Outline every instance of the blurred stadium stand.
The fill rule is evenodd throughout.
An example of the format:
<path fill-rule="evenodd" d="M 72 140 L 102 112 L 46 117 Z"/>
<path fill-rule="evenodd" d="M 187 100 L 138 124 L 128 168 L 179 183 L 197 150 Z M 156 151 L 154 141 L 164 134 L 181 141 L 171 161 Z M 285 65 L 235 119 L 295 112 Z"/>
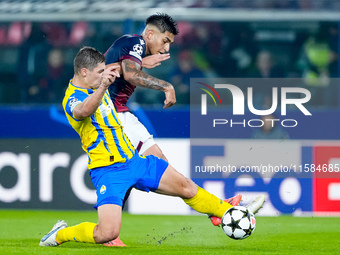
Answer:
<path fill-rule="evenodd" d="M 30 0 L 31 1 L 23 0 L 5 1 L 0 2 L 1 13 L 28 13 L 69 12 L 87 12 L 91 13 L 100 12 L 115 12 L 130 11 L 134 9 L 161 8 L 207 8 L 258 9 L 269 10 L 273 9 L 284 10 L 300 10 L 304 11 L 313 10 L 340 10 L 340 5 L 338 1 L 330 0 L 237 0 L 239 1 L 231 0 L 126 0 L 128 1 L 110 0 L 106 1 L 102 0 L 72 1 L 68 0 L 58 1 Z"/>

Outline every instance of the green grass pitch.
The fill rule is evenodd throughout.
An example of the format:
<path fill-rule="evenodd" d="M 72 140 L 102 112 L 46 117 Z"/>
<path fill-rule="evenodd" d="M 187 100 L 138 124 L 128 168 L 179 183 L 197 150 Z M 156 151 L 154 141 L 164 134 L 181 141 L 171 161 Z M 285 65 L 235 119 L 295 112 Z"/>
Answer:
<path fill-rule="evenodd" d="M 106 247 L 102 245 L 86 244 L 70 242 L 56 247 L 39 247 L 38 244 L 42 236 L 49 231 L 58 219 L 65 219 L 70 226 L 85 221 L 97 222 L 97 215 L 95 211 L 52 211 L 0 210 L 0 255 L 19 254 L 67 254 L 74 255 L 79 254 L 83 255 L 104 254 L 214 254 L 340 254 L 340 218 L 332 217 L 328 218 L 318 217 L 294 217 L 290 216 L 268 217 L 257 217 L 257 226 L 252 236 L 243 240 L 233 240 L 225 236 L 221 228 L 212 226 L 206 216 L 167 216 L 135 215 L 123 214 L 122 228 L 120 236 L 128 247 Z"/>

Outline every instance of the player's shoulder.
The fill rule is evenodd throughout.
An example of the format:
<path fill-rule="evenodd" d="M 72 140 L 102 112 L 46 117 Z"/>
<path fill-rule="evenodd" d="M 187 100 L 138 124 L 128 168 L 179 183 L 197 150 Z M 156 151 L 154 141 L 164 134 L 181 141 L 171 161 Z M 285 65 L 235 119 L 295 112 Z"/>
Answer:
<path fill-rule="evenodd" d="M 145 44 L 144 38 L 143 40 L 142 36 L 134 34 L 127 34 L 122 36 L 116 40 L 115 44 L 135 44 L 137 43 L 143 45 Z"/>
<path fill-rule="evenodd" d="M 90 96 L 88 95 L 94 92 L 90 89 L 87 89 L 76 86 L 70 82 L 65 92 L 64 100 L 62 101 L 67 101 L 71 99 L 69 98 L 77 98 L 83 100 L 87 97 Z"/>
<path fill-rule="evenodd" d="M 78 86 L 75 83 L 74 85 L 72 78 L 69 82 L 68 86 L 66 90 L 66 94 L 79 94 L 77 93 L 84 94 L 88 94 L 93 93 L 93 90 Z"/>

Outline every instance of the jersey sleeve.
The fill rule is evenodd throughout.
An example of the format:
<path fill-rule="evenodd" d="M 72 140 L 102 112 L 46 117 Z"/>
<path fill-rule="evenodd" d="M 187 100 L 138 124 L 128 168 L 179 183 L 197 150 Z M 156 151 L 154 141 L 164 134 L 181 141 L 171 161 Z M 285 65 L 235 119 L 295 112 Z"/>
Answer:
<path fill-rule="evenodd" d="M 79 120 L 75 118 L 73 112 L 76 106 L 77 106 L 85 100 L 88 96 L 89 95 L 81 91 L 77 91 L 77 89 L 68 99 L 65 106 L 65 110 L 68 115 L 72 118 L 77 121 L 79 121 Z"/>
<path fill-rule="evenodd" d="M 139 36 L 127 36 L 123 37 L 114 43 L 105 54 L 106 60 L 106 64 L 110 64 L 112 63 L 119 62 L 125 59 L 130 59 L 140 64 L 141 66 L 142 62 L 142 58 L 145 56 L 146 44 L 145 46 L 145 41 Z"/>

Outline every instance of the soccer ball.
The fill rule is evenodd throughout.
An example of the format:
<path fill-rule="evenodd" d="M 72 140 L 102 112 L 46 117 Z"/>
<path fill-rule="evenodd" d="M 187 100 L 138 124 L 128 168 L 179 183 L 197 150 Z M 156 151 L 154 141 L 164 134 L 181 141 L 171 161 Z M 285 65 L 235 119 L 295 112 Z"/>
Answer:
<path fill-rule="evenodd" d="M 256 225 L 256 221 L 253 213 L 250 212 L 246 207 L 242 206 L 235 206 L 231 208 L 223 215 L 222 220 L 222 228 L 225 234 L 231 238 L 236 239 L 242 239 L 246 238 L 250 236 L 254 230 Z"/>

